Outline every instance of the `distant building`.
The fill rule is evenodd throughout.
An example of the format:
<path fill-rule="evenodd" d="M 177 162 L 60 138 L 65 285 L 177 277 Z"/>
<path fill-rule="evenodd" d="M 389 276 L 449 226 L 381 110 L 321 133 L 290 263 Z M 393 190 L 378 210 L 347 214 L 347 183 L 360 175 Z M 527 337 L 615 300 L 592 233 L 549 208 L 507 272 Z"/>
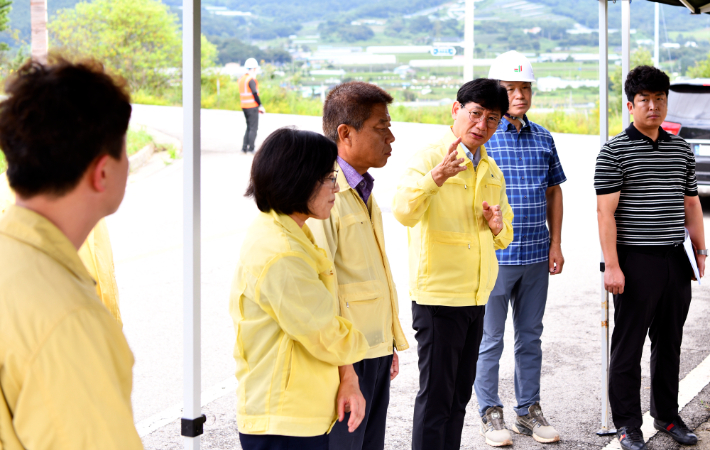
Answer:
<path fill-rule="evenodd" d="M 410 45 L 408 46 L 404 45 L 399 46 L 369 46 L 366 48 L 366 52 L 372 54 L 423 54 L 430 53 L 433 47 L 434 46 L 428 45 Z"/>

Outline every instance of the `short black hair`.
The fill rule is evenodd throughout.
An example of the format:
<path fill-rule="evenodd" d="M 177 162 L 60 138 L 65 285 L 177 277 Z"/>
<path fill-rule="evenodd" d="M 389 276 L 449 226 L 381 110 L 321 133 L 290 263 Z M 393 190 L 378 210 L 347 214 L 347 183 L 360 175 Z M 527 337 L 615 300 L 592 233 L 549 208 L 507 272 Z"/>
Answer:
<path fill-rule="evenodd" d="M 636 95 L 642 91 L 657 92 L 665 92 L 666 96 L 669 94 L 670 80 L 666 73 L 655 67 L 645 65 L 638 66 L 629 72 L 626 79 L 624 87 L 628 101 L 633 103 Z"/>
<path fill-rule="evenodd" d="M 364 122 L 370 118 L 374 106 L 382 104 L 387 105 L 393 103 L 393 97 L 383 89 L 373 84 L 359 81 L 354 81 L 338 85 L 329 93 L 323 107 L 323 131 L 326 136 L 337 143 L 340 139 L 337 130 L 341 124 L 350 125 L 358 131 L 362 129 Z"/>
<path fill-rule="evenodd" d="M 498 80 L 483 78 L 479 78 L 468 82 L 461 86 L 457 93 L 457 100 L 460 104 L 465 105 L 470 102 L 478 103 L 481 107 L 491 110 L 499 110 L 502 116 L 509 110 L 509 102 L 506 90 L 500 85 Z"/>
<path fill-rule="evenodd" d="M 125 135 L 128 128 L 132 108 L 125 80 L 112 76 L 105 71 L 102 64 L 94 60 L 71 63 L 61 59 L 54 59 L 49 65 L 30 60 L 22 66 L 6 85 L 7 99 L 0 104 L 0 146 L 5 154 L 8 166 L 7 176 L 10 186 L 21 196 L 27 199 L 39 194 L 64 195 L 76 186 L 87 169 L 96 158 L 107 154 L 117 160 L 121 160 Z"/>
<path fill-rule="evenodd" d="M 252 163 L 250 181 L 246 194 L 247 197 L 253 197 L 260 211 L 265 212 L 274 211 L 281 214 L 290 215 L 294 213 L 311 214 L 307 203 L 317 193 L 316 189 L 328 174 L 332 173 L 338 153 L 337 146 L 333 141 L 318 133 L 285 127 L 275 131 L 267 137 L 257 152 Z"/>

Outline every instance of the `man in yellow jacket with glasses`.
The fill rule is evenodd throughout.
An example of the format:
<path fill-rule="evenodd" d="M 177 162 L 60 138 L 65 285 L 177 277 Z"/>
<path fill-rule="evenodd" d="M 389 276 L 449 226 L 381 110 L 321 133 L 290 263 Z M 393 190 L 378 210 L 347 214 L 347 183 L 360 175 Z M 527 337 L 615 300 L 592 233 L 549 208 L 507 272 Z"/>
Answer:
<path fill-rule="evenodd" d="M 367 171 L 371 168 L 383 167 L 391 155 L 391 144 L 395 139 L 390 129 L 391 122 L 387 107 L 393 100 L 389 94 L 375 85 L 357 81 L 339 85 L 330 92 L 324 106 L 323 133 L 338 145 L 337 167 L 339 191 L 329 218 L 325 220 L 310 219 L 308 223 L 319 246 L 325 249 L 334 262 L 340 315 L 349 321 L 366 336 L 370 348 L 364 359 L 354 364 L 361 391 L 366 400 L 366 415 L 361 425 L 354 433 L 349 433 L 345 421 L 336 423 L 330 435 L 330 448 L 342 450 L 382 450 L 384 446 L 387 413 L 389 402 L 390 382 L 397 376 L 399 369 L 397 350 L 406 350 L 408 345 L 398 317 L 399 310 L 397 294 L 385 249 L 382 214 L 373 195 L 374 179 Z"/>
<path fill-rule="evenodd" d="M 413 450 L 459 450 L 466 407 L 470 399 L 475 378 L 479 347 L 482 337 L 485 305 L 496 280 L 498 267 L 495 250 L 506 248 L 513 238 L 512 220 L 513 213 L 507 199 L 503 174 L 494 161 L 488 157 L 483 144 L 489 140 L 509 106 L 507 94 L 496 80 L 478 79 L 464 84 L 459 90 L 452 108 L 453 125 L 440 140 L 415 154 L 398 185 L 393 206 L 394 217 L 408 228 L 410 276 L 410 296 L 412 300 L 413 325 L 418 343 L 420 389 L 415 400 L 412 446 Z"/>

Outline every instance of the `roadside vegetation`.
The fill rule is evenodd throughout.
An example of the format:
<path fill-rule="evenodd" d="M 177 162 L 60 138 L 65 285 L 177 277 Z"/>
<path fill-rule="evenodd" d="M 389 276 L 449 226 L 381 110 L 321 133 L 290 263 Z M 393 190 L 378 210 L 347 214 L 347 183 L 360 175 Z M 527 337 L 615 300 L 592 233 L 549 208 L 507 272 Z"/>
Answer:
<path fill-rule="evenodd" d="M 136 153 L 151 143 L 155 143 L 153 138 L 145 129 L 141 127 L 137 128 L 130 126 L 127 132 L 126 139 L 126 147 L 127 153 L 129 157 Z"/>

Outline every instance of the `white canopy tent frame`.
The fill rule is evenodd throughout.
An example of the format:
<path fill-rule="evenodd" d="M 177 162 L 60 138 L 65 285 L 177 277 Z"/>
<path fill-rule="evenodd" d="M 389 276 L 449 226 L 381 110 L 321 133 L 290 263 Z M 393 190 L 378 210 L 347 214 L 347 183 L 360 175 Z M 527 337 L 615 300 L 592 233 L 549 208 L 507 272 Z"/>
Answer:
<path fill-rule="evenodd" d="M 184 435 L 184 450 L 199 450 L 205 417 L 201 413 L 201 216 L 201 138 L 200 127 L 201 119 L 201 0 L 183 0 L 183 169 L 183 315 L 183 390 L 184 402 L 181 434 Z"/>
<path fill-rule="evenodd" d="M 609 366 L 609 292 L 605 289 L 604 278 L 605 264 L 602 252 L 600 265 L 601 277 L 601 409 L 601 427 L 596 434 L 602 436 L 615 434 L 616 430 L 610 425 L 608 388 Z M 608 0 L 599 0 L 599 81 L 600 117 L 600 147 L 604 145 L 609 138 L 608 117 L 609 106 L 608 101 Z M 622 67 L 622 74 L 627 74 L 630 69 L 630 6 L 631 0 L 621 0 L 621 23 L 622 53 L 621 57 Z M 622 108 L 622 124 L 624 129 L 629 126 L 630 120 L 629 112 L 626 108 Z"/>

